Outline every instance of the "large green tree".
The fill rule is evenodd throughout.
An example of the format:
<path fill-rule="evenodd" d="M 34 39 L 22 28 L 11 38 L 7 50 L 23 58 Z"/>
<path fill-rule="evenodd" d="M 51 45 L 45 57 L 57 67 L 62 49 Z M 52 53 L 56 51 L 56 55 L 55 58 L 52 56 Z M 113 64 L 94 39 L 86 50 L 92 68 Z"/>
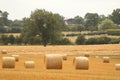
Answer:
<path fill-rule="evenodd" d="M 98 26 L 98 29 L 101 30 L 111 29 L 115 29 L 116 28 L 116 24 L 114 24 L 114 22 L 108 19 L 103 20 Z"/>
<path fill-rule="evenodd" d="M 108 17 L 116 24 L 120 24 L 120 8 L 113 10 L 112 14 Z"/>
<path fill-rule="evenodd" d="M 88 30 L 92 31 L 97 30 L 97 28 L 99 20 L 99 15 L 96 13 L 87 13 L 84 18 L 85 20 L 85 26 L 86 30 Z"/>
<path fill-rule="evenodd" d="M 40 10 L 38 9 L 33 12 L 31 14 L 30 18 L 26 18 L 24 19 L 25 27 L 23 32 L 22 33 L 23 38 L 26 44 L 28 42 L 29 38 L 33 37 L 37 37 L 36 36 L 41 38 L 42 40 L 42 44 L 45 46 L 50 43 L 51 44 L 55 42 L 55 41 L 60 39 L 61 35 L 61 27 L 65 26 L 64 25 L 64 18 L 58 14 L 54 14 L 51 12 L 46 11 L 44 10 Z"/>

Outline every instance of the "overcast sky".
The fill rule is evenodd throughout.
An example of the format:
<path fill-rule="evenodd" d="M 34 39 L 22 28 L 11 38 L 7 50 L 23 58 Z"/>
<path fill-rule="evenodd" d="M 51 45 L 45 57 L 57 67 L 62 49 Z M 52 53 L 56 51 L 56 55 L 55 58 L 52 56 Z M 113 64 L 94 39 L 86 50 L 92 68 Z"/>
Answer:
<path fill-rule="evenodd" d="M 112 13 L 113 9 L 120 8 L 120 0 L 0 0 L 0 10 L 5 11 L 7 11 L 9 14 L 9 19 L 13 19 L 11 20 L 17 19 L 21 19 L 25 17 L 29 17 L 31 13 L 31 11 L 34 11 L 36 9 L 44 9 L 48 11 L 50 11 L 54 13 L 58 13 L 63 16 L 67 18 L 71 18 L 77 15 L 84 17 L 84 16 L 87 12 L 94 13 L 98 13 L 99 15 L 102 14 L 107 15 Z"/>

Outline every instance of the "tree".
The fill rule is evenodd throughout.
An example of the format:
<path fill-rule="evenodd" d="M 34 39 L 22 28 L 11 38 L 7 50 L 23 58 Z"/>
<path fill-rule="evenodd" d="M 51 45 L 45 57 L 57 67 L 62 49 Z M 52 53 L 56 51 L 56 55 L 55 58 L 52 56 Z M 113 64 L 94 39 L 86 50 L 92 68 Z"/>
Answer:
<path fill-rule="evenodd" d="M 22 20 L 18 20 L 10 21 L 9 19 L 10 25 L 9 24 L 10 27 L 9 32 L 12 33 L 20 33 L 23 28 L 23 21 Z"/>
<path fill-rule="evenodd" d="M 28 18 L 24 19 L 25 27 L 23 33 L 22 31 L 22 35 L 23 37 L 25 42 L 27 43 L 27 42 L 31 36 L 35 37 L 37 36 L 41 37 L 42 41 L 42 43 L 45 47 L 48 43 L 49 44 L 55 43 L 53 42 L 60 39 L 60 36 L 62 36 L 61 31 L 61 27 L 64 26 L 64 20 L 63 20 L 64 18 L 58 14 L 54 14 L 50 12 L 44 10 L 40 10 L 38 9 L 33 12 L 31 14 L 30 18 Z"/>
<path fill-rule="evenodd" d="M 116 26 L 113 21 L 109 20 L 110 19 L 105 19 L 105 20 L 100 23 L 102 24 L 99 24 L 98 29 L 101 30 L 111 29 L 115 29 L 116 27 Z"/>
<path fill-rule="evenodd" d="M 83 18 L 79 16 L 74 16 L 76 17 L 65 20 L 69 26 L 70 23 L 71 24 L 84 24 L 84 19 Z"/>
<path fill-rule="evenodd" d="M 85 26 L 86 30 L 91 30 L 92 31 L 97 30 L 98 23 L 99 21 L 99 17 L 97 13 L 87 13 L 84 18 L 85 20 Z"/>
<path fill-rule="evenodd" d="M 79 35 L 77 39 L 76 40 L 76 44 L 80 45 L 78 44 L 84 44 L 85 42 L 85 36 L 83 35 Z"/>
<path fill-rule="evenodd" d="M 83 18 L 79 16 L 75 16 L 74 19 L 74 24 L 84 24 L 84 19 Z"/>
<path fill-rule="evenodd" d="M 0 33 L 2 33 L 6 32 L 6 28 L 5 30 L 4 26 L 8 26 L 9 25 L 9 21 L 7 17 L 8 17 L 8 13 L 5 11 L 6 12 L 2 12 L 0 9 Z"/>
<path fill-rule="evenodd" d="M 104 15 L 99 15 L 99 23 L 100 23 L 104 20 L 108 18 Z"/>
<path fill-rule="evenodd" d="M 120 8 L 113 10 L 112 14 L 108 17 L 114 22 L 114 23 L 119 25 L 120 23 Z"/>
<path fill-rule="evenodd" d="M 72 45 L 72 42 L 67 38 L 63 38 L 60 40 L 55 42 L 55 44 L 60 45 Z"/>
<path fill-rule="evenodd" d="M 84 31 L 85 29 L 84 25 L 80 24 L 78 25 L 77 26 L 77 31 Z"/>
<path fill-rule="evenodd" d="M 5 45 L 9 44 L 8 43 L 8 36 L 6 35 L 1 35 L 1 42 Z"/>
<path fill-rule="evenodd" d="M 85 40 L 85 44 L 97 44 L 97 39 L 95 38 L 89 38 Z"/>
<path fill-rule="evenodd" d="M 9 35 L 8 40 L 9 43 L 14 44 L 15 42 L 15 37 L 13 35 Z"/>
<path fill-rule="evenodd" d="M 20 36 L 16 36 L 15 39 L 15 43 L 19 45 L 22 44 L 22 37 Z"/>

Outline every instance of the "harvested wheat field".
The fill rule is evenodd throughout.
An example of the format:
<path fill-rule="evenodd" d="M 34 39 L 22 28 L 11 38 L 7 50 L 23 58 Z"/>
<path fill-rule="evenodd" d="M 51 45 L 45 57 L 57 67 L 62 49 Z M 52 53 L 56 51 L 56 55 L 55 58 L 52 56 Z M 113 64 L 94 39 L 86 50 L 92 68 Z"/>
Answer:
<path fill-rule="evenodd" d="M 0 52 L 0 80 L 120 80 L 120 70 L 116 70 L 116 64 L 120 64 L 120 44 L 114 44 L 116 45 L 111 44 L 109 45 L 90 45 L 72 46 L 49 46 L 45 47 L 41 46 L 0 46 L 0 50 L 2 50 L 7 50 L 7 54 L 2 54 L 1 51 Z M 63 60 L 62 63 L 62 69 L 46 69 L 45 56 L 47 54 L 67 54 L 67 60 Z M 80 56 L 84 56 L 85 53 L 89 54 L 89 58 L 88 56 L 89 62 L 89 70 L 75 69 L 75 66 L 73 62 L 74 58 Z M 2 58 L 11 56 L 12 55 L 19 55 L 19 61 L 16 61 L 15 64 L 15 68 L 2 68 Z M 24 63 L 26 62 L 24 61 L 34 61 L 34 68 L 26 68 Z M 108 63 L 103 63 L 103 57 L 107 57 L 106 56 L 110 58 L 110 62 Z"/>

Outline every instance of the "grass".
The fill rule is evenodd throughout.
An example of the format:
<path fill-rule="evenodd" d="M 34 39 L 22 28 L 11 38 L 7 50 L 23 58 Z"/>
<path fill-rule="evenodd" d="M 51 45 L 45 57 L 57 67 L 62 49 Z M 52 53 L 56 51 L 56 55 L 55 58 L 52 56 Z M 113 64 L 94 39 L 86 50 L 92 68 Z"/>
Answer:
<path fill-rule="evenodd" d="M 0 46 L 0 50 L 4 49 L 8 50 L 8 54 L 0 54 L 0 57 L 6 56 L 10 56 L 14 54 L 19 54 L 20 56 L 20 61 L 18 62 L 16 62 L 16 66 L 15 69 L 3 69 L 0 65 L 0 75 L 0 80 L 120 80 L 120 71 L 116 71 L 115 68 L 115 64 L 120 63 L 120 45 L 118 44 L 114 44 L 116 45 L 92 45 L 74 46 L 49 46 L 45 47 L 41 46 Z M 68 59 L 67 61 L 63 61 L 63 69 L 61 70 L 57 70 L 51 69 L 53 70 L 48 70 L 45 68 L 44 59 L 44 55 L 51 53 L 57 53 L 64 54 L 64 53 L 68 54 Z M 89 59 L 90 62 L 89 63 L 90 67 L 89 70 L 75 70 L 73 63 L 73 59 L 75 56 L 79 56 L 85 54 L 83 53 L 88 53 L 91 55 L 92 55 Z M 26 61 L 27 60 L 31 60 L 35 61 L 35 68 L 33 69 L 26 69 L 24 66 L 24 61 Z M 111 56 L 110 63 L 106 64 L 102 62 L 102 56 Z M 99 55 L 101 57 L 99 58 L 94 58 L 95 55 Z M 2 61 L 0 58 L 0 64 L 2 65 Z"/>

